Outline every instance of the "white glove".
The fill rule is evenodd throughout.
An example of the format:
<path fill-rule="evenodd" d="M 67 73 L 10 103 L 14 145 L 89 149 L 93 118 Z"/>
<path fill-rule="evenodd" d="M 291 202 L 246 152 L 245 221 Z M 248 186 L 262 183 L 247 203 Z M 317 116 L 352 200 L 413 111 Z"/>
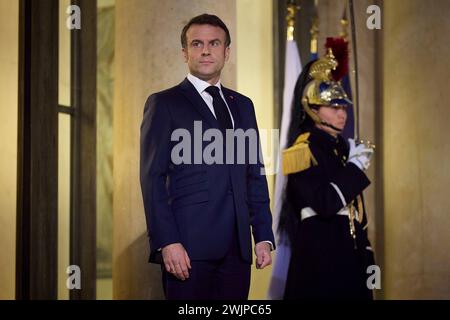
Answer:
<path fill-rule="evenodd" d="M 348 139 L 350 147 L 349 154 L 348 162 L 354 163 L 354 164 L 362 170 L 366 170 L 369 168 L 370 164 L 370 160 L 372 155 L 374 151 L 374 149 L 367 146 L 363 144 L 355 145 L 355 143 L 354 139 Z"/>

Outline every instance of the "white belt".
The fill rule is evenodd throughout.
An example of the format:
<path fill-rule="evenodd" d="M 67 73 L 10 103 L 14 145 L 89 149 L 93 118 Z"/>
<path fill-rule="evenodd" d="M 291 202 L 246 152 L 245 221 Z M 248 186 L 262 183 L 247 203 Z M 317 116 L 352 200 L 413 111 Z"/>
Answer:
<path fill-rule="evenodd" d="M 301 210 L 301 219 L 302 221 L 305 219 L 315 216 L 317 216 L 317 213 L 310 207 L 306 207 Z M 349 214 L 349 209 L 346 207 L 345 207 L 338 212 L 337 211 L 337 215 L 341 215 L 348 216 Z M 356 209 L 355 210 L 355 217 L 359 216 L 358 215 L 358 213 Z"/>

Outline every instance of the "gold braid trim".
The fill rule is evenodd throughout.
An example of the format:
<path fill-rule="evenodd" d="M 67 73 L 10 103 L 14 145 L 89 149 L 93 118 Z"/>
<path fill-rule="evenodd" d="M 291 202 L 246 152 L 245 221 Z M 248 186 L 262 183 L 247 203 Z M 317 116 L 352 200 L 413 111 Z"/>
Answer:
<path fill-rule="evenodd" d="M 312 153 L 309 147 L 309 143 L 308 139 L 311 133 L 307 132 L 302 134 L 298 136 L 294 144 L 289 148 L 283 150 L 282 155 L 282 171 L 284 175 L 300 172 L 309 168 L 312 164 L 317 166 L 317 162 Z"/>
<path fill-rule="evenodd" d="M 358 202 L 358 211 L 361 213 L 359 217 L 359 222 L 362 223 L 363 221 L 363 207 L 362 198 L 360 194 L 357 198 Z M 363 226 L 363 230 L 366 230 L 368 227 L 370 221 L 368 216 L 366 213 L 366 223 L 364 227 Z"/>
<path fill-rule="evenodd" d="M 362 200 L 362 198 L 359 194 L 357 197 L 358 214 L 359 214 L 358 218 L 358 222 L 361 224 L 363 221 L 364 214 L 363 209 L 364 211 Z"/>

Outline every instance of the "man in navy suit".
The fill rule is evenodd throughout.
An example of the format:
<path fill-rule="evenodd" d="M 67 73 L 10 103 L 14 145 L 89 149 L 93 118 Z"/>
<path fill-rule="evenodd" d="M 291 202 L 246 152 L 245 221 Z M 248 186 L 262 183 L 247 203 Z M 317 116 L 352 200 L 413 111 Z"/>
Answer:
<path fill-rule="evenodd" d="M 261 269 L 271 264 L 271 252 L 274 248 L 274 242 L 267 184 L 262 161 L 250 161 L 255 149 L 261 151 L 254 108 L 250 99 L 221 85 L 219 77 L 230 52 L 230 34 L 225 24 L 215 15 L 203 14 L 192 19 L 184 28 L 181 35 L 182 52 L 189 69 L 188 77 L 177 86 L 151 95 L 146 102 L 141 130 L 140 178 L 150 245 L 150 262 L 161 263 L 164 291 L 167 299 L 247 299 L 250 285 L 250 272 L 252 260 L 251 232 L 254 238 L 257 269 Z M 249 139 L 243 144 L 229 145 L 226 134 L 253 132 L 256 139 Z"/>

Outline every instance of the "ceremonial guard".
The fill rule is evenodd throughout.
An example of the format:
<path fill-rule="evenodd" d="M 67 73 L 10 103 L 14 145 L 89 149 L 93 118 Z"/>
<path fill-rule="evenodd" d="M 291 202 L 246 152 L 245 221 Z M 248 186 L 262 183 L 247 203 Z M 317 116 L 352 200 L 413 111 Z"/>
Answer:
<path fill-rule="evenodd" d="M 367 285 L 367 267 L 374 264 L 373 252 L 367 236 L 367 218 L 364 206 L 362 191 L 371 184 L 365 173 L 370 164 L 370 159 L 375 147 L 369 143 L 356 143 L 353 139 L 345 140 L 341 135 L 346 122 L 347 114 L 346 110 L 352 103 L 339 81 L 348 69 L 348 60 L 338 61 L 334 55 L 333 43 L 332 38 L 325 56 L 306 65 L 298 80 L 295 91 L 295 110 L 293 115 L 298 117 L 297 125 L 289 129 L 289 148 L 283 151 L 283 172 L 288 178 L 279 227 L 288 234 L 292 251 L 284 297 L 286 299 L 372 299 L 372 292 Z M 340 52 L 335 56 L 343 56 Z"/>

